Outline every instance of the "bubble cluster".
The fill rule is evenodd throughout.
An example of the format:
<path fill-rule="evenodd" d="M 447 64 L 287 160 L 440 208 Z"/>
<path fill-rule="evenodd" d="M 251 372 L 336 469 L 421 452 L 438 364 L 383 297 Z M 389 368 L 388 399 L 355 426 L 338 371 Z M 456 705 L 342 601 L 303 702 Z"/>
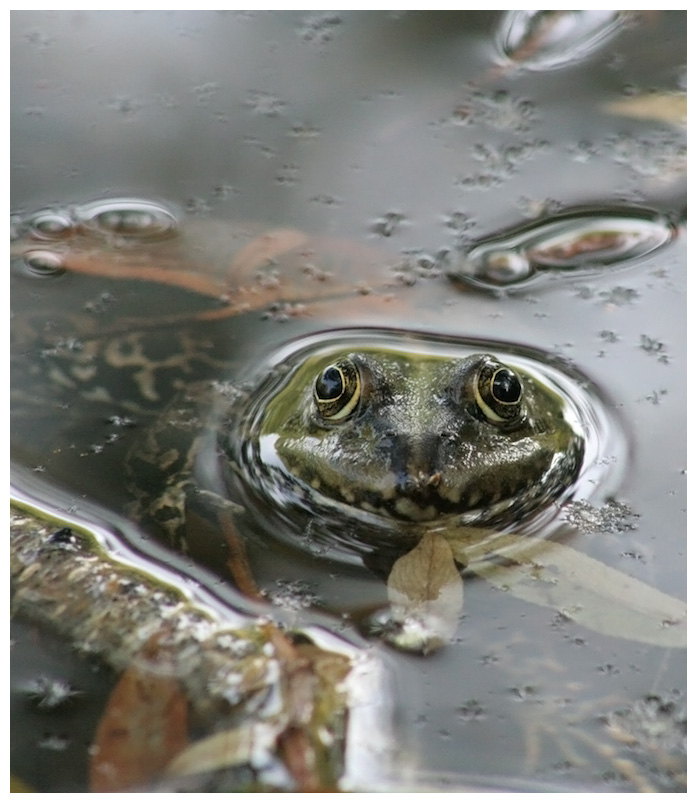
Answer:
<path fill-rule="evenodd" d="M 134 198 L 116 198 L 99 200 L 76 206 L 68 206 L 41 210 L 16 221 L 17 235 L 25 238 L 47 242 L 59 240 L 82 233 L 129 238 L 140 240 L 169 236 L 175 232 L 178 225 L 177 216 L 170 209 L 157 202 Z"/>
<path fill-rule="evenodd" d="M 80 205 L 48 208 L 23 216 L 17 215 L 11 216 L 11 238 L 21 259 L 19 270 L 26 276 L 46 278 L 61 275 L 65 270 L 61 246 L 72 238 L 83 237 L 97 238 L 121 245 L 135 244 L 167 238 L 176 234 L 178 229 L 178 219 L 174 212 L 159 202 L 133 198 L 116 198 L 99 200 Z"/>
<path fill-rule="evenodd" d="M 125 237 L 140 239 L 151 239 L 171 235 L 177 227 L 177 219 L 173 212 L 161 204 L 146 200 L 126 198 L 97 201 L 76 207 L 75 214 L 79 225 L 91 231 L 107 235 L 114 234 Z"/>
<path fill-rule="evenodd" d="M 605 268 L 620 267 L 645 257 L 673 240 L 676 232 L 674 226 L 663 216 L 642 210 L 600 210 L 569 212 L 509 231 L 476 244 L 466 253 L 460 265 L 450 273 L 451 277 L 477 286 L 492 288 L 510 287 L 526 284 L 544 274 L 573 272 L 576 276 Z"/>

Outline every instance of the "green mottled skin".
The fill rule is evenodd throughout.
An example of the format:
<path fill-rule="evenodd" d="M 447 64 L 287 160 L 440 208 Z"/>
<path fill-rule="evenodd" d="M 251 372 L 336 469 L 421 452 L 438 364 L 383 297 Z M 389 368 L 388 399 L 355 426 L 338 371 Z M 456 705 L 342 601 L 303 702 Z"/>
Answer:
<path fill-rule="evenodd" d="M 483 354 L 460 359 L 392 350 L 363 349 L 359 352 L 340 351 L 308 359 L 294 371 L 280 391 L 268 403 L 259 435 L 273 441 L 276 454 L 289 474 L 333 504 L 348 505 L 386 517 L 423 522 L 454 514 L 462 515 L 464 524 L 500 524 L 518 520 L 561 495 L 577 477 L 583 456 L 583 441 L 565 418 L 563 398 L 522 371 L 515 369 L 522 386 L 521 414 L 514 423 L 497 426 L 483 416 L 472 393 L 472 377 L 480 365 Z M 345 421 L 323 421 L 313 398 L 314 381 L 324 367 L 346 356 L 359 368 L 363 389 L 357 411 Z"/>

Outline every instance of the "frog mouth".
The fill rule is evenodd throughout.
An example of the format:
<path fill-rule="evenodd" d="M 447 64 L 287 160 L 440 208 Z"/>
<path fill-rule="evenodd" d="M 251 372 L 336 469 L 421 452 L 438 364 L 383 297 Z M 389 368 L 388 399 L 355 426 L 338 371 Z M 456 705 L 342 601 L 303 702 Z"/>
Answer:
<path fill-rule="evenodd" d="M 478 484 L 449 487 L 441 472 L 419 472 L 412 474 L 406 472 L 395 476 L 395 482 L 390 491 L 379 494 L 364 494 L 360 504 L 363 509 L 388 518 L 417 522 L 435 521 L 444 517 L 457 516 L 462 525 L 485 526 L 519 524 L 559 499 L 566 493 L 571 493 L 580 469 L 579 454 L 573 453 L 553 462 L 534 482 L 524 481 L 517 483 L 493 483 L 485 489 Z"/>

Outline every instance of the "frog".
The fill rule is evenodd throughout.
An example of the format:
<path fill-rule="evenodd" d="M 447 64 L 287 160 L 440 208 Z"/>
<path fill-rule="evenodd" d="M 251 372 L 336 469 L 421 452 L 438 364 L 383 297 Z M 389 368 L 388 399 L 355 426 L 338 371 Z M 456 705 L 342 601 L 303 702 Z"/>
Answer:
<path fill-rule="evenodd" d="M 349 515 L 356 509 L 390 520 L 422 523 L 457 517 L 461 523 L 473 526 L 501 525 L 518 522 L 568 492 L 580 472 L 584 453 L 583 435 L 569 418 L 568 404 L 555 392 L 520 369 L 512 368 L 491 353 L 457 357 L 387 349 L 365 349 L 352 352 L 340 351 L 306 360 L 268 403 L 259 428 L 258 441 L 277 456 L 285 471 L 322 500 L 329 500 Z"/>

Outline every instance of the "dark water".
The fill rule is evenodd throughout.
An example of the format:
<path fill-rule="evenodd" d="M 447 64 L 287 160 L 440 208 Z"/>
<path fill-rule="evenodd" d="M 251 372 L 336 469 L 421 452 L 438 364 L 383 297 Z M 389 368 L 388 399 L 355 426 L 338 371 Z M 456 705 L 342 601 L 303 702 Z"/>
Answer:
<path fill-rule="evenodd" d="M 631 106 L 645 95 L 673 97 L 686 89 L 685 14 L 652 12 L 613 28 L 615 20 L 555 21 L 527 20 L 523 40 L 494 13 L 14 13 L 12 14 L 12 206 L 18 235 L 33 238 L 32 258 L 13 262 L 13 383 L 12 454 L 17 485 L 50 503 L 52 486 L 59 512 L 79 515 L 91 502 L 105 506 L 107 520 L 118 523 L 129 498 L 121 480 L 127 451 L 174 396 L 176 387 L 214 378 L 237 386 L 294 338 L 343 327 L 384 327 L 513 344 L 524 353 L 544 354 L 594 389 L 602 420 L 619 422 L 605 440 L 598 490 L 589 495 L 598 506 L 611 494 L 631 511 L 620 527 L 601 526 L 568 537 L 565 544 L 674 597 L 685 599 L 685 132 L 675 104 Z M 683 728 L 686 680 L 684 651 L 601 634 L 475 579 L 467 584 L 465 608 L 452 644 L 426 659 L 383 649 L 393 693 L 395 765 L 384 769 L 384 788 L 471 783 L 488 787 L 629 790 L 633 785 L 614 762 L 591 747 L 609 741 L 603 717 L 624 710 L 648 721 L 654 700 L 673 735 Z M 236 318 L 152 326 L 159 316 L 208 312 L 213 302 L 173 287 L 55 270 L 56 244 L 73 237 L 76 218 L 109 250 L 107 229 L 147 252 L 141 217 L 124 221 L 121 208 L 84 206 L 97 199 L 139 196 L 173 211 L 177 234 L 200 264 L 229 260 L 239 248 L 229 232 L 241 219 L 339 237 L 356 245 L 346 263 L 361 276 L 359 245 L 386 247 L 403 288 L 381 306 L 344 301 L 299 315 L 267 308 Z M 368 571 L 305 550 L 302 560 L 280 544 L 276 553 L 251 542 L 252 568 L 273 604 L 311 618 L 315 606 L 336 614 L 337 631 L 358 639 L 351 616 L 360 600 L 367 608 L 385 601 L 384 583 Z M 57 372 L 105 331 L 123 337 L 148 325 L 151 351 L 165 358 L 184 331 L 210 359 L 174 366 L 146 404 L 118 375 L 99 379 L 114 392 L 108 401 L 57 382 Z M 13 726 L 39 758 L 47 753 L 46 725 L 25 714 L 22 689 L 35 673 L 30 630 L 19 630 L 15 646 Z M 652 750 L 666 748 L 664 742 L 614 748 L 619 759 L 631 758 L 656 789 L 680 789 L 679 772 L 665 770 Z M 13 762 L 13 770 L 40 789 L 81 789 L 84 776 L 30 775 L 30 764 Z M 85 687 L 80 671 L 59 655 L 61 672 Z M 320 270 L 337 252 L 318 248 Z M 205 583 L 212 576 L 194 566 L 189 572 Z M 215 549 L 204 548 L 201 561 L 215 560 Z M 76 729 L 72 745 L 89 739 Z"/>

